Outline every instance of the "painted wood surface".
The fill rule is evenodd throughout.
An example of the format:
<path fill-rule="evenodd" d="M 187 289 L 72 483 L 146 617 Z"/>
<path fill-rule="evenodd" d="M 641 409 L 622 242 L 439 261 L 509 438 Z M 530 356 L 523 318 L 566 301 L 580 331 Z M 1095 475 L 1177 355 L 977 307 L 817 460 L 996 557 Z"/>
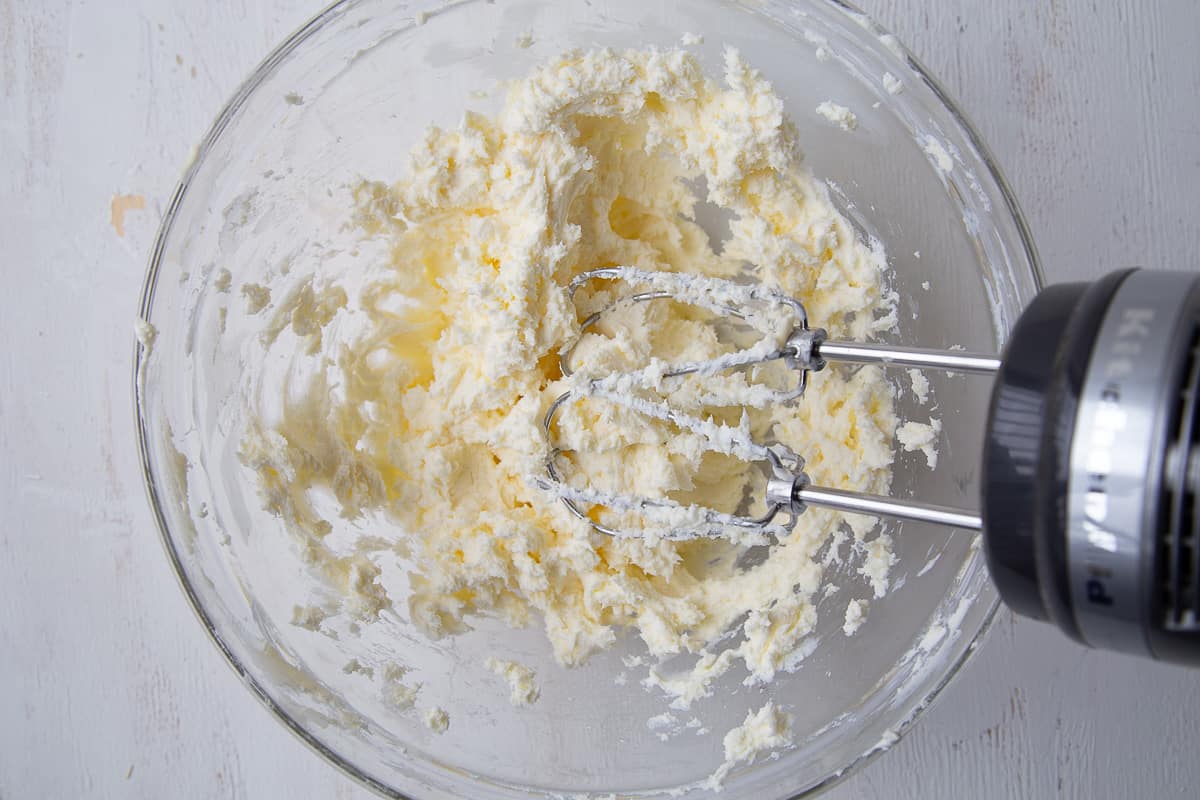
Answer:
<path fill-rule="evenodd" d="M 131 320 L 154 229 L 188 151 L 238 82 L 271 47 L 320 8 L 311 0 L 130 0 L 0 0 L 0 260 L 4 282 L 0 302 L 0 702 L 0 797 L 369 797 L 301 745 L 252 700 L 196 625 L 161 551 L 136 470 L 130 395 Z M 1050 279 L 1086 278 L 1129 264 L 1193 269 L 1200 265 L 1200 50 L 1200 5 L 1191 1 L 862 0 L 861 5 L 908 43 L 961 103 L 996 153 L 1026 211 Z M 915 730 L 886 755 L 830 793 L 832 798 L 1194 797 L 1200 782 L 1200 678 L 1184 670 L 1085 651 L 1042 625 L 1016 621 L 1006 611 L 986 644 Z"/>

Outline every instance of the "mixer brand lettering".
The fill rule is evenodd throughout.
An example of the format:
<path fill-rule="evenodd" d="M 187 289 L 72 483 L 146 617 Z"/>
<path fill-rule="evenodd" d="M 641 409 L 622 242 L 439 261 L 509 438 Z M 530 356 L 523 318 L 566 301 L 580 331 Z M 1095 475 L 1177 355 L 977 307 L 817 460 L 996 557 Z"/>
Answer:
<path fill-rule="evenodd" d="M 1095 550 L 1106 553 L 1117 553 L 1119 545 L 1117 537 L 1104 526 L 1109 512 L 1107 481 L 1113 465 L 1113 452 L 1118 436 L 1127 427 L 1128 415 L 1121 406 L 1120 384 L 1113 382 L 1106 385 L 1102 391 L 1100 404 L 1095 413 L 1090 434 L 1091 446 L 1087 458 L 1088 486 L 1084 501 L 1084 516 L 1082 525 L 1089 543 Z M 1087 567 L 1089 578 L 1085 584 L 1087 602 L 1110 607 L 1114 602 L 1104 582 L 1111 577 L 1111 570 L 1101 564 L 1089 560 Z"/>
<path fill-rule="evenodd" d="M 1153 321 L 1155 314 L 1154 309 L 1144 308 L 1133 308 L 1125 311 L 1118 329 L 1118 337 L 1122 340 L 1135 336 L 1144 339 L 1150 336 L 1149 323 Z M 1120 346 L 1121 342 L 1119 340 L 1115 348 Z M 1140 343 L 1137 348 L 1140 350 Z"/>
<path fill-rule="evenodd" d="M 1121 317 L 1105 371 L 1108 381 L 1101 391 L 1090 432 L 1090 445 L 1086 463 L 1088 472 L 1082 526 L 1092 550 L 1086 565 L 1088 577 L 1084 587 L 1087 601 L 1095 605 L 1112 606 L 1115 600 L 1108 588 L 1108 582 L 1112 577 L 1112 570 L 1102 562 L 1107 559 L 1101 554 L 1116 554 L 1120 546 L 1118 536 L 1106 527 L 1109 512 L 1108 479 L 1113 469 L 1113 462 L 1118 436 L 1124 432 L 1128 423 L 1128 415 L 1122 406 L 1122 381 L 1133 374 L 1134 360 L 1141 354 L 1145 340 L 1150 337 L 1150 324 L 1154 319 L 1154 310 L 1145 308 L 1126 309 Z"/>
<path fill-rule="evenodd" d="M 1107 364 L 1106 375 L 1110 378 L 1121 378 L 1129 376 L 1133 369 L 1133 358 L 1141 354 L 1144 340 L 1150 335 L 1149 325 L 1154 319 L 1153 309 L 1135 308 L 1126 310 L 1123 314 L 1117 330 L 1117 339 L 1112 345 L 1110 353 L 1112 357 Z"/>

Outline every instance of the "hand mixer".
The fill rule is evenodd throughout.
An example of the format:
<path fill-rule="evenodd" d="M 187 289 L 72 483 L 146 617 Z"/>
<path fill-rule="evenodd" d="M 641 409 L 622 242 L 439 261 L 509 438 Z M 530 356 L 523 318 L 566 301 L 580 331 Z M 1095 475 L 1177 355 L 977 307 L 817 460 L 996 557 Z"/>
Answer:
<path fill-rule="evenodd" d="M 810 326 L 803 304 L 776 292 L 714 279 L 613 267 L 579 274 L 570 285 L 571 293 L 596 280 L 648 287 L 621 298 L 582 321 L 585 332 L 617 304 L 669 299 L 752 321 L 747 304 L 786 310 L 793 318 L 782 345 L 752 346 L 710 361 L 659 367 L 658 381 L 781 361 L 799 375 L 796 387 L 765 392 L 766 401 L 789 402 L 803 395 L 809 376 L 833 361 L 995 375 L 984 437 L 980 512 L 811 485 L 800 458 L 781 446 L 738 440 L 732 429 L 649 400 L 633 400 L 612 390 L 621 376 L 591 380 L 557 398 L 542 421 L 549 437 L 557 414 L 573 399 L 593 394 L 674 424 L 747 459 L 763 461 L 769 469 L 762 517 L 741 516 L 649 498 L 624 497 L 567 485 L 558 463 L 563 450 L 554 448 L 546 464 L 548 482 L 571 511 L 608 536 L 640 535 L 599 523 L 580 506 L 605 506 L 661 519 L 693 536 L 731 528 L 777 537 L 788 530 L 779 515 L 795 517 L 811 506 L 979 531 L 991 574 L 1003 600 L 1018 613 L 1052 623 L 1081 644 L 1200 666 L 1200 379 L 1200 275 L 1135 269 L 1113 273 L 1095 282 L 1056 285 L 1042 291 L 1020 315 L 1001 356 L 830 340 L 824 330 Z M 571 375 L 573 345 L 560 355 L 564 375 Z"/>

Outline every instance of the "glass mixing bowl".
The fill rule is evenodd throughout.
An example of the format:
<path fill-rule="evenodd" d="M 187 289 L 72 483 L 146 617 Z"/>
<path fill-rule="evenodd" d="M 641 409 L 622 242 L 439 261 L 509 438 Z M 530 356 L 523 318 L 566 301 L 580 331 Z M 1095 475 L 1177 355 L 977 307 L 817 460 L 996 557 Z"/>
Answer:
<path fill-rule="evenodd" d="M 575 670 L 556 666 L 538 626 L 516 631 L 486 618 L 467 633 L 432 643 L 395 614 L 336 639 L 293 623 L 293 608 L 311 603 L 322 590 L 278 520 L 262 510 L 251 477 L 237 459 L 243 370 L 255 366 L 257 326 L 243 314 L 237 287 L 353 262 L 356 240 L 348 226 L 349 187 L 360 178 L 397 179 L 406 150 L 429 124 L 454 125 L 464 109 L 497 110 L 497 80 L 521 77 L 550 56 L 572 47 L 668 47 L 688 31 L 705 37 L 693 50 L 719 76 L 722 47 L 734 45 L 775 84 L 796 122 L 809 163 L 861 229 L 885 243 L 901 301 L 897 342 L 994 352 L 1040 284 L 1034 251 L 1011 195 L 975 132 L 936 84 L 894 38 L 842 2 L 800 1 L 635 0 L 412 2 L 349 0 L 323 12 L 274 51 L 236 93 L 200 146 L 166 212 L 143 288 L 141 314 L 159 330 L 152 348 L 139 348 L 136 372 L 138 426 L 146 483 L 170 559 L 206 629 L 251 690 L 285 725 L 348 774 L 386 794 L 416 798 L 629 797 L 704 796 L 700 782 L 722 761 L 721 735 L 770 698 L 793 714 L 794 745 L 729 773 L 724 796 L 765 800 L 797 796 L 826 786 L 894 741 L 954 674 L 989 623 L 998 603 L 973 535 L 909 523 L 894 526 L 898 561 L 889 598 L 872 603 L 868 621 L 852 639 L 840 632 L 847 591 L 821 604 L 817 646 L 796 670 L 761 688 L 748 688 L 731 672 L 691 712 L 711 734 L 684 731 L 661 742 L 646 719 L 667 709 L 665 700 L 638 685 L 640 644 L 632 635 Z M 938 469 L 928 470 L 919 452 L 898 455 L 894 493 L 975 508 L 981 436 L 989 390 L 986 378 L 929 374 L 943 428 Z M 385 700 L 380 666 L 397 657 L 407 663 L 424 699 L 449 711 L 450 730 L 435 736 L 412 712 L 399 713 Z M 543 697 L 528 710 L 510 707 L 505 686 L 481 666 L 490 653 L 534 667 Z M 847 106 L 857 115 L 858 129 L 845 133 L 814 112 L 825 99 Z M 928 418 L 898 374 L 901 417 Z M 860 578 L 846 568 L 832 577 L 864 597 Z M 373 676 L 343 669 L 353 659 L 374 667 Z"/>

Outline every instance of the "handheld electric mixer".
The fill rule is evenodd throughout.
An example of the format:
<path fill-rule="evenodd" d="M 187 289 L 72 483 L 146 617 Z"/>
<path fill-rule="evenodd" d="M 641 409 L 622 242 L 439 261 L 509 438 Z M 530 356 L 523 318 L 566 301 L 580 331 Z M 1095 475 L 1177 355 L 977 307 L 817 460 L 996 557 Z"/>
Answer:
<path fill-rule="evenodd" d="M 704 439 L 712 448 L 766 464 L 765 514 L 744 516 L 658 499 L 622 496 L 567 484 L 558 463 L 563 450 L 554 448 L 547 463 L 548 486 L 558 492 L 569 509 L 604 534 L 622 536 L 642 534 L 603 524 L 580 506 L 606 507 L 656 520 L 656 534 L 682 539 L 738 531 L 768 538 L 787 533 L 779 514 L 796 518 L 808 505 L 980 531 L 992 576 L 1004 600 L 1018 613 L 1053 622 L 1069 636 L 1088 645 L 1184 663 L 1200 664 L 1200 323 L 1200 275 L 1142 270 L 1117 271 L 1091 284 L 1063 284 L 1044 289 L 1021 315 L 1000 358 L 976 354 L 828 340 L 825 330 L 810 327 L 803 304 L 768 289 L 695 276 L 613 267 L 582 273 L 571 283 L 571 293 L 592 280 L 622 281 L 645 289 L 621 298 L 582 321 L 584 332 L 617 304 L 665 299 L 696 305 L 759 328 L 762 342 L 709 361 L 655 366 L 648 371 L 584 380 L 555 400 L 542 422 L 549 437 L 564 405 L 583 397 L 599 398 L 671 423 Z M 820 372 L 830 361 L 995 374 L 984 440 L 980 512 L 812 485 L 798 456 L 782 446 L 758 444 L 732 428 L 629 393 L 629 386 L 657 384 L 686 375 L 705 376 L 780 360 L 800 376 L 796 387 L 758 391 L 754 402 L 789 402 L 803 395 L 810 372 Z M 561 354 L 563 374 L 570 376 L 573 345 Z M 779 330 L 781 313 L 789 327 L 772 341 L 766 334 Z M 754 325 L 767 309 L 774 313 L 766 324 Z"/>

